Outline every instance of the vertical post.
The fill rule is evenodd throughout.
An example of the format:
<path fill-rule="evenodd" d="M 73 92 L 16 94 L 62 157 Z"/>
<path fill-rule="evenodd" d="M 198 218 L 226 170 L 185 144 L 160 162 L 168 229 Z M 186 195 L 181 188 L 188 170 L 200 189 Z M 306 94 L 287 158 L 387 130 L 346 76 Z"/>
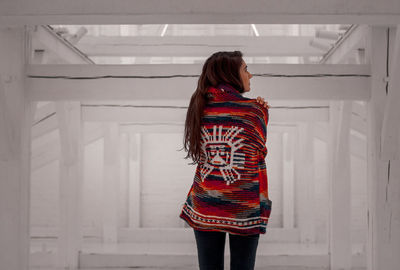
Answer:
<path fill-rule="evenodd" d="M 56 102 L 56 113 L 59 124 L 59 128 L 61 148 L 60 165 L 59 167 L 60 179 L 59 191 L 60 197 L 59 211 L 60 215 L 60 226 L 58 242 L 58 267 L 76 269 L 79 265 L 79 255 L 82 245 L 82 204 L 83 178 L 82 174 L 83 154 L 81 110 L 80 102 Z"/>
<path fill-rule="evenodd" d="M 133 132 L 130 136 L 130 151 L 129 174 L 129 228 L 139 228 L 141 225 L 141 186 L 140 182 L 141 178 L 141 133 L 133 134 Z"/>
<path fill-rule="evenodd" d="M 296 164 L 295 162 L 296 174 L 298 177 L 297 184 L 298 184 L 296 188 L 299 195 L 299 200 L 298 215 L 300 234 L 300 241 L 307 244 L 315 242 L 315 235 L 314 208 L 315 204 L 314 199 L 314 160 L 313 153 L 314 155 L 313 138 L 313 123 L 300 123 L 298 126 L 298 139 L 296 153 Z"/>
<path fill-rule="evenodd" d="M 385 158 L 391 155 L 382 155 L 381 139 L 384 117 L 384 109 L 388 100 L 387 94 L 386 90 L 390 82 L 385 79 L 389 72 L 387 63 L 392 57 L 391 52 L 387 49 L 395 47 L 389 42 L 395 40 L 389 36 L 391 29 L 383 26 L 372 26 L 371 31 L 369 46 L 371 58 L 371 99 L 368 103 L 368 112 L 367 123 L 368 129 L 367 138 L 368 145 L 367 149 L 368 153 L 367 160 L 368 175 L 367 179 L 368 209 L 367 262 L 367 270 L 383 269 L 392 270 L 398 269 L 400 262 L 400 256 L 397 255 L 400 248 L 400 212 L 399 208 L 400 202 L 400 183 L 399 160 L 393 160 Z M 388 88 L 392 91 L 399 91 L 399 89 Z M 399 124 L 396 121 L 397 129 Z M 393 76 L 398 76 L 398 74 L 393 74 Z"/>
<path fill-rule="evenodd" d="M 120 193 L 119 199 L 120 197 L 119 203 L 121 211 L 120 212 L 119 222 L 119 226 L 124 227 L 128 227 L 129 213 L 128 211 L 129 207 L 128 201 L 129 195 L 129 135 L 126 131 L 120 134 L 120 184 L 119 195 Z"/>
<path fill-rule="evenodd" d="M 0 33 L 0 75 L 0 198 L 0 265 L 8 270 L 29 270 L 29 214 L 30 192 L 30 149 L 31 105 L 25 91 L 25 67 L 29 50 L 26 45 L 27 39 L 27 31 L 22 27 L 8 27 L 0 26 Z"/>
<path fill-rule="evenodd" d="M 294 160 L 293 156 L 294 138 L 293 132 L 283 132 L 283 156 L 282 163 L 284 164 L 283 175 L 283 228 L 288 229 L 292 229 L 294 226 Z"/>
<path fill-rule="evenodd" d="M 330 116 L 332 120 L 331 125 L 332 144 L 331 153 L 331 162 L 332 164 L 330 182 L 330 260 L 330 269 L 335 270 L 343 269 L 344 270 L 350 270 L 352 257 L 351 246 L 351 198 L 350 157 L 349 144 L 350 132 L 351 110 L 351 101 L 341 101 L 338 105 L 337 102 L 331 102 L 330 111 Z"/>
<path fill-rule="evenodd" d="M 118 239 L 117 231 L 118 213 L 119 173 L 119 128 L 117 123 L 104 124 L 104 175 L 102 203 L 103 203 L 103 242 L 108 243 L 117 243 Z"/>

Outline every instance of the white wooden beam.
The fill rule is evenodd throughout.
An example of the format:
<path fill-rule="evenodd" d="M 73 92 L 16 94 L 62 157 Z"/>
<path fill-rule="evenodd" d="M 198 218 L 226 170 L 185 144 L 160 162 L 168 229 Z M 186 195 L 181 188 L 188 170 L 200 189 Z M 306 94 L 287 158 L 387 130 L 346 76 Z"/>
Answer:
<path fill-rule="evenodd" d="M 217 23 L 253 23 L 257 24 L 264 23 L 278 24 L 287 23 L 338 23 L 377 24 L 397 23 L 400 19 L 400 8 L 396 0 L 383 0 L 379 2 L 371 0 L 355 0 L 351 1 L 329 0 L 304 0 L 300 1 L 284 0 L 278 2 L 271 0 L 266 0 L 261 3 L 256 0 L 251 0 L 244 2 L 239 2 L 234 5 L 228 0 L 214 1 L 204 1 L 200 4 L 195 0 L 166 0 L 161 2 L 155 0 L 137 1 L 133 2 L 121 0 L 116 0 L 111 3 L 106 0 L 87 0 L 77 3 L 64 0 L 53 1 L 49 0 L 39 0 L 35 1 L 23 0 L 16 2 L 12 0 L 5 0 L 0 3 L 0 24 L 30 24 L 35 25 L 46 24 L 148 24 Z"/>
<path fill-rule="evenodd" d="M 60 213 L 60 228 L 58 240 L 58 254 L 57 267 L 74 269 L 78 268 L 79 262 L 79 252 L 82 247 L 82 198 L 82 178 L 83 150 L 81 134 L 82 127 L 80 102 L 56 102 L 56 108 L 57 118 L 59 122 L 61 149 L 61 156 L 59 174 L 60 172 L 60 183 L 59 187 L 60 199 L 59 209 Z"/>
<path fill-rule="evenodd" d="M 94 62 L 70 43 L 60 36 L 53 31 L 50 26 L 43 25 L 39 25 L 30 28 L 32 32 L 31 34 L 32 40 L 32 50 L 44 51 L 44 57 L 43 61 L 55 63 L 56 60 L 58 63 L 83 64 L 94 64 Z"/>
<path fill-rule="evenodd" d="M 50 141 L 45 145 L 41 146 L 40 148 L 32 149 L 31 172 L 33 172 L 50 163 L 56 160 L 60 160 L 60 143 L 58 139 L 54 141 Z M 103 137 L 104 136 L 103 132 L 103 128 L 98 126 L 92 129 L 85 130 L 84 135 L 84 144 L 87 145 Z M 57 126 L 56 128 L 58 128 L 58 124 Z"/>
<path fill-rule="evenodd" d="M 129 138 L 130 147 L 129 148 L 129 157 L 130 155 L 129 164 L 129 226 L 131 228 L 141 228 L 141 150 L 141 133 L 130 133 Z"/>
<path fill-rule="evenodd" d="M 284 164 L 282 173 L 283 189 L 283 228 L 289 229 L 294 228 L 294 210 L 295 206 L 294 199 L 295 190 L 294 163 L 294 158 L 295 144 L 294 144 L 296 132 L 294 127 L 292 132 L 283 132 L 283 142 L 282 146 L 283 150 L 283 156 L 282 163 Z"/>
<path fill-rule="evenodd" d="M 0 266 L 9 270 L 29 270 L 29 248 L 30 238 L 29 225 L 30 181 L 30 128 L 32 119 L 31 114 L 31 106 L 25 92 L 24 69 L 26 62 L 26 57 L 29 50 L 26 46 L 26 33 L 24 27 L 5 27 L 0 23 L 0 76 L 0 175 Z"/>
<path fill-rule="evenodd" d="M 159 106 L 140 107 L 120 106 L 101 106 L 89 107 L 84 105 L 82 108 L 83 117 L 83 121 L 92 122 L 108 122 L 154 124 L 184 123 L 186 115 L 187 109 L 186 107 L 166 108 Z M 329 117 L 329 112 L 328 108 L 316 108 L 304 106 L 306 107 L 282 108 L 270 108 L 270 116 L 271 122 L 303 122 L 328 121 Z"/>
<path fill-rule="evenodd" d="M 44 101 L 57 100 L 90 100 L 94 97 L 99 100 L 174 99 L 185 99 L 189 100 L 195 89 L 202 66 L 197 64 L 165 65 L 159 65 L 28 65 L 27 70 L 27 82 L 32 100 Z M 354 100 L 368 100 L 370 96 L 369 69 L 368 65 L 333 65 L 301 64 L 297 65 L 289 64 L 249 64 L 249 71 L 253 74 L 251 95 L 255 97 L 259 95 L 269 99 L 292 99 L 341 100 L 345 99 Z"/>
<path fill-rule="evenodd" d="M 368 34 L 370 33 L 368 25 L 353 25 L 351 31 L 345 35 L 324 57 L 320 63 L 339 64 L 339 63 L 344 64 L 346 59 L 351 54 L 355 54 L 358 49 L 365 49 L 368 38 Z"/>
<path fill-rule="evenodd" d="M 351 261 L 352 257 L 351 240 L 351 206 L 351 196 L 350 159 L 349 141 L 350 131 L 351 101 L 342 101 L 336 106 L 332 101 L 331 113 L 332 117 L 331 128 L 331 135 L 336 137 L 332 139 L 331 152 L 332 164 L 330 178 L 330 241 L 330 269 L 335 270 L 350 270 L 352 266 Z"/>
<path fill-rule="evenodd" d="M 367 166 L 368 170 L 367 179 L 368 215 L 367 260 L 367 270 L 384 269 L 396 270 L 400 264 L 400 256 L 397 255 L 400 248 L 400 214 L 399 210 L 400 200 L 400 185 L 399 160 L 386 160 L 380 154 L 381 133 L 384 117 L 385 104 L 388 102 L 386 92 L 386 82 L 382 79 L 386 77 L 387 57 L 388 46 L 394 48 L 388 39 L 386 27 L 378 27 L 374 26 L 371 30 L 370 49 L 371 60 L 372 86 L 371 99 L 368 103 L 368 155 Z M 393 125 L 399 126 L 398 122 Z"/>
<path fill-rule="evenodd" d="M 118 202 L 119 194 L 119 159 L 120 155 L 119 150 L 119 129 L 117 123 L 108 123 L 104 125 L 104 163 L 103 170 L 104 170 L 102 203 L 103 215 L 102 226 L 103 224 L 103 243 L 112 243 L 114 244 L 118 242 L 118 227 L 119 206 Z"/>
<path fill-rule="evenodd" d="M 119 156 L 120 164 L 119 185 L 120 189 L 119 194 L 119 210 L 120 208 L 118 227 L 118 233 L 120 228 L 127 228 L 129 225 L 129 179 L 130 181 L 129 174 L 129 163 L 130 159 L 129 154 L 129 132 L 122 132 L 121 126 L 119 126 L 120 136 L 120 158 Z"/>
<path fill-rule="evenodd" d="M 400 75 L 400 23 L 396 29 L 394 44 L 391 60 L 390 73 L 388 87 L 387 101 L 385 107 L 381 138 L 381 158 L 385 160 L 398 160 L 400 156 L 400 143 L 399 138 L 400 134 L 399 131 L 400 127 L 399 123 L 400 113 Z"/>
<path fill-rule="evenodd" d="M 314 169 L 314 146 L 313 123 L 300 123 L 298 125 L 296 147 L 295 167 L 296 183 L 296 191 L 298 195 L 298 205 L 297 210 L 298 222 L 298 226 L 300 230 L 300 239 L 301 243 L 308 244 L 314 243 L 316 238 L 315 229 L 315 213 L 314 209 L 315 205 L 314 196 L 315 198 Z"/>
<path fill-rule="evenodd" d="M 309 43 L 315 36 L 266 36 L 262 37 L 250 36 L 162 36 L 84 36 L 76 46 L 88 56 L 128 56 L 141 57 L 174 56 L 207 57 L 222 48 L 227 51 L 236 50 L 241 50 L 246 57 L 261 56 L 322 56 L 323 52 L 317 48 L 310 46 Z"/>

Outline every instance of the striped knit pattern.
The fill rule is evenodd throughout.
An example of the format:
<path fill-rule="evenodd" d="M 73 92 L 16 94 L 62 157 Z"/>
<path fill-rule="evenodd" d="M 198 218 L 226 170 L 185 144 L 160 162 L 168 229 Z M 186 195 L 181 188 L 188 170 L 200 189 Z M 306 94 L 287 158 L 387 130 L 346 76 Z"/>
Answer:
<path fill-rule="evenodd" d="M 201 160 L 196 169 L 193 183 L 188 193 L 180 215 L 190 226 L 198 230 L 215 231 L 224 231 L 234 234 L 247 235 L 260 233 L 265 234 L 268 221 L 271 211 L 271 201 L 268 196 L 268 185 L 265 158 L 267 154 L 266 142 L 267 134 L 268 110 L 254 99 L 244 97 L 236 90 L 228 85 L 220 85 L 215 88 L 209 88 L 208 93 L 210 100 L 205 109 L 202 124 L 202 153 Z"/>

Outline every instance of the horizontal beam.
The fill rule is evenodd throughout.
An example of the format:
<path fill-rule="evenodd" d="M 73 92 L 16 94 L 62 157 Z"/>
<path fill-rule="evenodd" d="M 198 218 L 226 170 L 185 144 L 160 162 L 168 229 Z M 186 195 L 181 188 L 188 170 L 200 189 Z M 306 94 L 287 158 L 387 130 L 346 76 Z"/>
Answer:
<path fill-rule="evenodd" d="M 27 65 L 27 82 L 30 98 L 34 101 L 50 101 L 73 100 L 85 101 L 92 100 L 142 100 L 163 99 L 167 100 L 182 99 L 189 100 L 197 84 L 198 77 L 201 72 L 202 65 L 198 64 L 122 65 L 69 65 Z M 370 100 L 370 88 L 369 67 L 365 65 L 287 64 L 249 64 L 249 70 L 254 76 L 251 81 L 252 89 L 246 96 L 251 97 L 262 96 L 268 99 L 290 99 L 343 100 Z"/>
<path fill-rule="evenodd" d="M 137 1 L 115 0 L 85 0 L 81 1 L 55 0 L 2 0 L 0 4 L 0 25 L 17 24 L 21 25 L 58 24 L 136 24 L 191 23 L 195 24 L 204 23 L 269 23 L 273 24 L 290 23 L 334 23 L 379 24 L 398 23 L 400 19 L 400 6 L 397 0 L 354 0 L 350 1 L 334 0 L 283 0 L 279 1 L 271 0 L 254 0 L 235 2 L 235 4 L 228 0 L 212 1 L 182 0 L 169 0 L 159 1 L 155 0 Z"/>
<path fill-rule="evenodd" d="M 99 106 L 92 106 L 82 105 L 82 120 L 89 122 L 108 122 L 131 123 L 147 125 L 152 124 L 160 124 L 164 125 L 173 124 L 183 124 L 185 120 L 187 109 L 187 107 L 167 108 L 153 107 L 137 108 L 139 107 Z M 270 107 L 270 121 L 279 123 L 284 122 L 297 122 L 301 121 L 305 122 L 322 121 L 328 121 L 329 117 L 329 112 L 328 107 L 319 107 L 315 108 L 305 106 L 300 108 L 292 108 L 288 107 L 284 108 L 276 108 Z"/>
<path fill-rule="evenodd" d="M 309 42 L 315 37 L 311 36 L 270 36 L 266 37 L 246 36 L 165 36 L 164 37 L 144 36 L 84 36 L 76 46 L 89 56 L 123 56 L 146 57 L 174 56 L 179 57 L 189 56 L 196 57 L 207 57 L 216 51 L 223 49 L 227 51 L 236 50 L 242 51 L 244 55 L 249 57 L 256 56 L 320 56 L 324 53 L 319 49 L 310 46 Z"/>

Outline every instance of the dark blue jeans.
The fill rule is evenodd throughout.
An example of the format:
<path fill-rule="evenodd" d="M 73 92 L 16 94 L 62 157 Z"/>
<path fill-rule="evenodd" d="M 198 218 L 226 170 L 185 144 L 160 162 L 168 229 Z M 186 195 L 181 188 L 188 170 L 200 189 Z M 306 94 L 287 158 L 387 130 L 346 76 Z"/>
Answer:
<path fill-rule="evenodd" d="M 226 232 L 202 231 L 194 230 L 197 246 L 199 266 L 201 270 L 224 270 L 224 256 Z M 230 258 L 231 258 L 230 265 L 230 270 L 253 270 L 255 265 L 256 254 L 259 238 L 259 234 L 245 236 L 229 234 Z"/>

